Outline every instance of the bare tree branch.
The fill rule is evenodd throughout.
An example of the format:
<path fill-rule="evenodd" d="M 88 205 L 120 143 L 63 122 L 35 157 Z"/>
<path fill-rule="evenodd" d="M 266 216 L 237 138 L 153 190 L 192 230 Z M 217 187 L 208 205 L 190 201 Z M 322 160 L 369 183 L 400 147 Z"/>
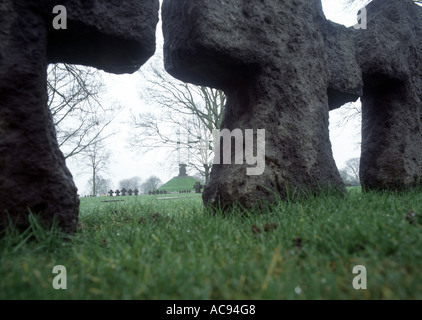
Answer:
<path fill-rule="evenodd" d="M 353 8 L 353 10 L 361 8 L 369 4 L 373 0 L 342 0 L 342 1 L 344 5 L 345 9 L 352 10 Z M 414 0 L 412 1 L 416 3 L 414 4 L 422 5 L 422 0 Z M 400 0 L 396 0 L 398 1 Z"/>
<path fill-rule="evenodd" d="M 137 133 L 132 145 L 137 148 L 142 148 L 147 151 L 157 148 L 168 148 L 170 155 L 181 150 L 186 153 L 184 162 L 199 171 L 208 180 L 212 163 L 212 133 L 214 129 L 220 128 L 226 98 L 223 92 L 219 90 L 184 83 L 173 78 L 165 72 L 162 63 L 162 58 L 158 55 L 149 62 L 148 66 L 142 69 L 141 74 L 147 81 L 149 85 L 142 93 L 141 98 L 157 106 L 157 113 L 140 114 L 132 116 L 132 125 Z"/>
<path fill-rule="evenodd" d="M 89 168 L 91 175 L 90 181 L 92 184 L 92 195 L 97 197 L 98 192 L 96 184 L 98 180 L 98 175 L 103 172 L 107 169 L 110 157 L 110 153 L 105 147 L 103 143 L 99 141 L 95 141 L 86 148 L 81 154 L 82 158 L 82 162 Z"/>
<path fill-rule="evenodd" d="M 54 64 L 49 66 L 47 87 L 49 96 L 48 105 L 51 111 L 56 130 L 59 146 L 64 154 L 65 158 L 69 158 L 79 154 L 85 150 L 88 146 L 95 142 L 108 138 L 103 136 L 104 131 L 111 123 L 118 113 L 120 108 L 116 106 L 105 108 L 102 104 L 99 98 L 100 94 L 104 91 L 104 85 L 101 80 L 100 72 L 92 68 L 65 64 Z"/>

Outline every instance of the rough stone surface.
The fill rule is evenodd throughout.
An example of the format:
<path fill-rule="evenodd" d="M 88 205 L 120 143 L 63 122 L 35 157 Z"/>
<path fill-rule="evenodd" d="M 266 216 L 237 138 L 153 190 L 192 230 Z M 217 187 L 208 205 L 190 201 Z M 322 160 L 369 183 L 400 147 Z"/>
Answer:
<path fill-rule="evenodd" d="M 364 82 L 364 93 L 362 99 L 362 149 L 360 170 L 361 182 L 366 189 L 401 189 L 421 185 L 422 181 L 422 27 L 422 8 L 416 5 L 410 0 L 374 0 L 367 8 L 368 23 L 367 30 L 362 30 L 357 33 L 357 41 Z"/>
<path fill-rule="evenodd" d="M 49 29 L 48 56 L 49 62 L 62 62 L 88 65 L 114 73 L 131 73 L 139 69 L 155 52 L 155 34 L 158 18 L 159 0 L 131 0 L 122 2 L 117 0 L 54 0 L 55 4 L 63 5 L 67 8 L 68 18 L 68 31 Z M 47 11 L 51 16 L 48 20 L 53 20 L 51 5 L 47 7 Z"/>
<path fill-rule="evenodd" d="M 2 0 L 0 4 L 0 232 L 12 222 L 21 230 L 28 227 L 28 210 L 40 215 L 45 225 L 51 225 L 54 218 L 65 232 L 74 232 L 77 224 L 79 201 L 72 176 L 66 166 L 64 158 L 58 147 L 55 131 L 49 109 L 47 108 L 46 71 L 48 62 L 69 62 L 94 66 L 114 73 L 135 72 L 155 51 L 155 27 L 158 20 L 158 0 L 126 1 L 123 7 L 119 1 L 75 0 L 62 1 Z M 53 30 L 52 23 L 54 16 L 51 11 L 56 4 L 65 5 L 68 12 L 68 30 Z"/>
<path fill-rule="evenodd" d="M 228 99 L 221 127 L 229 129 L 266 129 L 265 173 L 257 176 L 247 176 L 246 171 L 247 165 L 214 165 L 209 183 L 205 187 L 203 198 L 206 204 L 229 206 L 236 202 L 245 207 L 252 207 L 263 201 L 267 203 L 275 200 L 278 195 L 285 197 L 296 194 L 301 190 L 316 193 L 321 187 L 344 188 L 332 155 L 328 129 L 328 111 L 346 102 L 356 100 L 361 93 L 362 87 L 360 70 L 356 58 L 352 31 L 327 21 L 324 16 L 320 1 L 299 0 L 295 1 L 285 0 L 248 1 L 240 0 L 163 0 L 163 31 L 165 39 L 165 66 L 167 71 L 175 77 L 187 82 L 223 89 Z"/>

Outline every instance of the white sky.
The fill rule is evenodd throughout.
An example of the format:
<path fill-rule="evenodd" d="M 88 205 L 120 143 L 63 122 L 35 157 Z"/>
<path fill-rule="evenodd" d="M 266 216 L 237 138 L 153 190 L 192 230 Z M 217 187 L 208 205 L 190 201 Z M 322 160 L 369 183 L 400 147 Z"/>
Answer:
<path fill-rule="evenodd" d="M 140 99 L 140 94 L 144 85 L 141 76 L 137 73 L 130 75 L 114 75 L 103 73 L 103 78 L 107 85 L 107 94 L 104 101 L 114 101 L 122 105 L 122 111 L 116 119 L 113 127 L 118 133 L 110 139 L 107 145 L 112 153 L 107 172 L 100 175 L 113 181 L 113 189 L 119 188 L 118 184 L 120 180 L 137 176 L 145 180 L 153 174 L 159 177 L 163 183 L 170 179 L 178 174 L 177 164 L 174 159 L 171 166 L 168 159 L 164 158 L 160 149 L 145 154 L 128 147 L 128 141 L 132 134 L 129 122 L 131 113 L 148 112 L 148 108 L 154 108 Z M 330 113 L 330 134 L 334 157 L 339 168 L 343 167 L 346 160 L 360 156 L 360 121 L 355 121 L 337 129 L 336 124 L 341 117 L 341 110 L 337 110 Z M 332 21 L 350 26 L 356 24 L 356 13 L 348 14 L 342 13 L 341 0 L 322 0 L 325 14 Z M 73 160 L 69 160 L 67 164 L 74 177 L 75 182 L 81 195 L 89 194 L 87 182 L 90 177 L 86 167 L 80 166 Z M 161 48 L 163 43 L 161 31 L 161 23 L 157 28 L 157 47 Z"/>

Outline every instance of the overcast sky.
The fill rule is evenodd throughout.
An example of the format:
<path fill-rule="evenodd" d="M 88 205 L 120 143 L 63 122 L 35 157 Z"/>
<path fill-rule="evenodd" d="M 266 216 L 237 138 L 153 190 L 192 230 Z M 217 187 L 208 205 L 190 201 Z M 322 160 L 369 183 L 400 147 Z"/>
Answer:
<path fill-rule="evenodd" d="M 145 180 L 153 174 L 165 182 L 178 174 L 177 163 L 170 165 L 160 149 L 147 153 L 129 148 L 128 140 L 133 135 L 129 123 L 130 113 L 147 112 L 153 107 L 140 99 L 140 94 L 145 84 L 138 72 L 132 75 L 114 75 L 103 73 L 103 77 L 107 87 L 107 93 L 103 101 L 114 101 L 122 105 L 122 110 L 117 118 L 113 127 L 118 133 L 109 140 L 108 145 L 112 154 L 107 172 L 100 174 L 105 178 L 112 179 L 115 189 L 119 188 L 118 184 L 120 180 L 137 176 Z M 339 168 L 343 167 L 346 160 L 360 156 L 359 136 L 360 126 L 360 121 L 355 121 L 342 128 L 337 128 L 336 124 L 341 116 L 341 110 L 337 110 L 330 113 L 330 134 L 334 157 Z M 350 26 L 356 24 L 356 13 L 345 14 L 342 10 L 341 0 L 322 0 L 325 14 L 332 21 Z M 67 164 L 73 174 L 75 182 L 81 195 L 89 194 L 87 183 L 90 175 L 83 166 L 78 165 L 75 161 L 69 160 Z M 157 29 L 157 52 L 162 47 L 163 43 L 161 31 L 161 23 Z"/>

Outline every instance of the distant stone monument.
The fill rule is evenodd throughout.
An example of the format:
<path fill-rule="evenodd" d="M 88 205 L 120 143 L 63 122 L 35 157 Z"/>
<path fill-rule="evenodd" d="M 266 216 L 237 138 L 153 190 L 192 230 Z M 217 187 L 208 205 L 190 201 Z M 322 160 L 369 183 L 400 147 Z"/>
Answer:
<path fill-rule="evenodd" d="M 0 5 L 0 233 L 11 223 L 22 231 L 29 226 L 28 216 L 29 212 L 40 215 L 42 223 L 49 226 L 55 218 L 63 231 L 71 233 L 76 230 L 78 215 L 79 201 L 71 173 L 67 169 L 63 155 L 59 149 L 51 114 L 47 106 L 47 64 L 61 62 L 88 65 L 114 73 L 132 73 L 139 69 L 155 51 L 155 30 L 158 19 L 159 0 L 127 0 L 124 4 L 114 1 L 81 0 L 45 1 L 39 0 L 1 0 Z M 10 194 L 9 190 L 20 190 Z M 60 4 L 60 8 L 53 5 Z"/>
<path fill-rule="evenodd" d="M 187 165 L 185 164 L 179 164 L 179 173 L 178 177 L 185 177 L 189 176 L 187 174 Z"/>

